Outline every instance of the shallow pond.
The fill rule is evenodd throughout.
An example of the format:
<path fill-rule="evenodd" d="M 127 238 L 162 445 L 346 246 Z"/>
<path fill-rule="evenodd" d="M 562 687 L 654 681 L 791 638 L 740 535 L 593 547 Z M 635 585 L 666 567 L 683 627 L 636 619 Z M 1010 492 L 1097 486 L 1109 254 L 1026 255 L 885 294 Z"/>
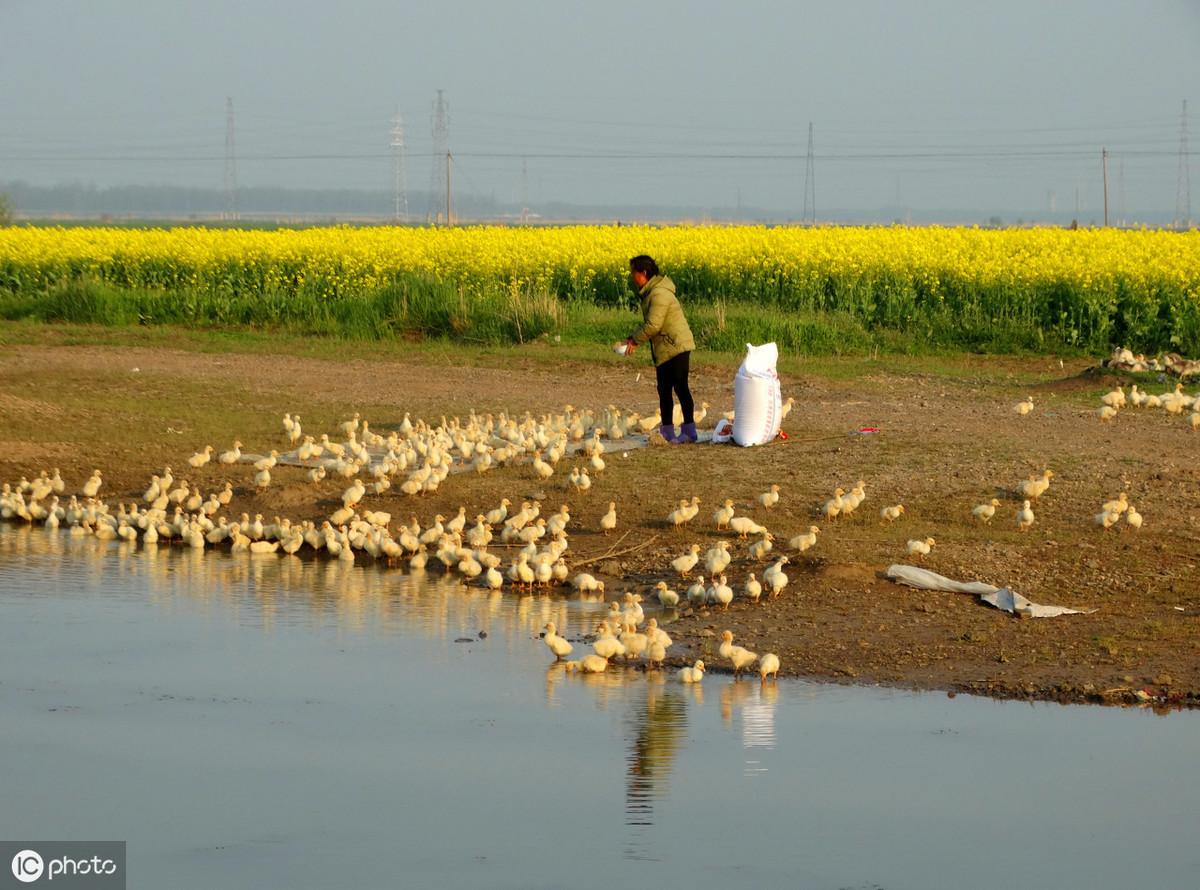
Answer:
<path fill-rule="evenodd" d="M 630 886 L 864 888 L 1193 888 L 1200 873 L 1200 782 L 1196 778 L 1200 715 L 1019 703 L 785 681 L 774 687 L 712 674 L 697 688 L 633 671 L 594 676 L 566 675 L 535 636 L 549 619 L 571 638 L 588 630 L 605 603 L 574 598 L 500 595 L 333 561 L 137 550 L 35 529 L 0 526 L 0 756 L 5 804 L 0 810 L 0 839 L 126 839 L 131 888 L 568 887 Z"/>

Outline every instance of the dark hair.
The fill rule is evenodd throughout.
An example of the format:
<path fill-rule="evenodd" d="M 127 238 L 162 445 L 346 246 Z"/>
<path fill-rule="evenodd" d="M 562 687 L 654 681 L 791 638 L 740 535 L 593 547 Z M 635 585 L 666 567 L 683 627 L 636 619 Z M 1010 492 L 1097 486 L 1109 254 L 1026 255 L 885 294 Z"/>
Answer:
<path fill-rule="evenodd" d="M 631 271 L 644 273 L 647 277 L 653 277 L 659 274 L 659 269 L 655 261 L 649 255 L 641 255 L 631 258 L 629 262 Z"/>

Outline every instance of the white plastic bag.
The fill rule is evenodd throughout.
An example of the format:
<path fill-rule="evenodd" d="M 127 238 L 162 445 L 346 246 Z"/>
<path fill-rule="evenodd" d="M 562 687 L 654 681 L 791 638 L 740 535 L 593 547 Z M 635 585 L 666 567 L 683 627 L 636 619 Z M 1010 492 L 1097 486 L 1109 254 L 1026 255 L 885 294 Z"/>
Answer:
<path fill-rule="evenodd" d="M 735 412 L 732 435 L 735 443 L 744 447 L 759 445 L 770 441 L 778 435 L 781 421 L 782 405 L 780 384 L 776 370 L 778 350 L 774 342 L 758 346 L 747 344 L 747 354 L 735 377 Z"/>
<path fill-rule="evenodd" d="M 714 429 L 711 441 L 715 444 L 722 444 L 730 442 L 732 438 L 733 422 L 729 420 L 723 419 L 718 423 Z"/>

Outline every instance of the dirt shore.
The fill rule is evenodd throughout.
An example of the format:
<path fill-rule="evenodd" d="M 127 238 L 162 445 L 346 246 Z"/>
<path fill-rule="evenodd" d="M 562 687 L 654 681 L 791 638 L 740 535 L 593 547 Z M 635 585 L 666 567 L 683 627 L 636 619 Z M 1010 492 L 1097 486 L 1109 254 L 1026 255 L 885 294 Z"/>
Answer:
<path fill-rule="evenodd" d="M 528 466 L 452 477 L 436 495 L 415 500 L 393 492 L 367 499 L 364 506 L 427 521 L 465 505 L 470 516 L 500 500 L 543 495 L 546 509 L 572 504 L 571 549 L 577 560 L 618 553 L 594 564 L 612 591 L 641 591 L 670 576 L 669 562 L 694 542 L 706 549 L 730 534 L 716 532 L 709 516 L 725 497 L 775 532 L 778 547 L 811 524 L 822 526 L 817 545 L 789 565 L 790 584 L 778 599 L 756 605 L 738 598 L 728 611 L 683 609 L 671 628 L 675 664 L 699 657 L 720 671 L 714 636 L 728 627 L 746 648 L 779 653 L 785 675 L 1046 700 L 1179 706 L 1200 705 L 1200 440 L 1185 421 L 1158 411 L 1129 409 L 1101 424 L 1093 410 L 1113 379 L 1084 371 L 1089 362 L 966 357 L 929 362 L 852 359 L 819 362 L 783 376 L 783 392 L 798 399 L 781 441 L 756 449 L 710 446 L 611 450 L 608 468 L 585 498 L 569 496 L 563 471 L 541 484 Z M 253 452 L 283 446 L 281 414 L 300 413 L 307 432 L 334 434 L 335 424 L 358 410 L 378 430 L 395 425 L 406 411 L 432 421 L 470 411 L 547 412 L 571 405 L 654 410 L 653 370 L 638 359 L 565 360 L 546 344 L 511 351 L 503 368 L 474 365 L 469 354 L 331 358 L 53 343 L 44 346 L 8 344 L 0 352 L 0 482 L 58 467 L 74 491 L 95 467 L 104 472 L 102 495 L 112 501 L 136 497 L 164 464 L 207 491 L 232 481 L 237 496 L 227 512 L 324 520 L 336 502 L 341 480 L 310 484 L 299 469 L 278 467 L 271 488 L 256 496 L 250 466 L 187 468 L 186 458 L 207 443 L 223 450 L 237 437 Z M 981 604 L 971 595 L 911 590 L 882 579 L 888 564 L 908 562 L 904 542 L 929 535 L 937 541 L 924 566 L 949 577 L 1011 587 L 1034 601 L 1096 611 L 1050 619 L 1021 619 Z M 729 362 L 695 357 L 693 391 L 713 405 L 709 421 L 733 406 Z M 1036 523 L 1023 534 L 1015 524 L 1017 482 L 1049 467 L 1055 474 L 1050 490 L 1035 504 Z M 1101 503 L 1124 490 L 1146 519 L 1140 532 L 1122 524 L 1106 532 L 1092 523 Z M 858 478 L 866 481 L 867 500 L 851 518 L 830 524 L 816 512 L 837 485 L 849 489 Z M 675 531 L 663 521 L 675 500 L 699 495 L 702 511 L 694 524 Z M 764 569 L 736 539 L 728 582 L 739 591 L 748 572 Z M 990 526 L 972 522 L 970 508 L 995 496 L 1002 501 Z M 610 539 L 596 530 L 610 499 L 617 503 L 620 530 Z M 781 501 L 769 512 L 754 503 L 772 482 L 781 485 Z M 879 508 L 901 502 L 907 513 L 890 526 L 880 522 Z M 1035 398 L 1035 412 L 1018 418 L 1011 406 L 1027 394 Z M 850 435 L 864 425 L 881 429 L 874 435 Z"/>

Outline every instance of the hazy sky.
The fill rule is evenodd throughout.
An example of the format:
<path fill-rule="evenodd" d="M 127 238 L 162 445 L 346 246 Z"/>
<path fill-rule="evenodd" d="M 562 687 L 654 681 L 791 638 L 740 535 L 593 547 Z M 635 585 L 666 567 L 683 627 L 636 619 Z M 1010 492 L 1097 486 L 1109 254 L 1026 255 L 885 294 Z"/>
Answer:
<path fill-rule="evenodd" d="M 1174 211 L 1181 99 L 1191 98 L 1192 149 L 1200 152 L 1200 0 L 991 0 L 657 2 L 653 0 L 524 3 L 484 0 L 430 2 L 213 0 L 0 0 L 0 181 L 180 184 L 221 187 L 227 95 L 235 101 L 239 184 L 391 189 L 388 127 L 397 107 L 406 121 L 409 189 L 429 189 L 431 104 L 437 88 L 446 90 L 458 188 L 516 202 L 522 190 L 521 159 L 527 156 L 529 201 L 725 206 L 802 207 L 808 122 L 815 126 L 817 209 L 904 206 L 1013 212 L 1046 209 L 1053 190 L 1059 211 L 1072 209 L 1078 187 L 1085 211 L 1097 212 L 1102 199 L 1100 148 L 1110 149 L 1110 198 L 1115 208 L 1121 185 L 1128 210 Z M 1192 164 L 1195 206 L 1200 207 L 1200 164 Z"/>

